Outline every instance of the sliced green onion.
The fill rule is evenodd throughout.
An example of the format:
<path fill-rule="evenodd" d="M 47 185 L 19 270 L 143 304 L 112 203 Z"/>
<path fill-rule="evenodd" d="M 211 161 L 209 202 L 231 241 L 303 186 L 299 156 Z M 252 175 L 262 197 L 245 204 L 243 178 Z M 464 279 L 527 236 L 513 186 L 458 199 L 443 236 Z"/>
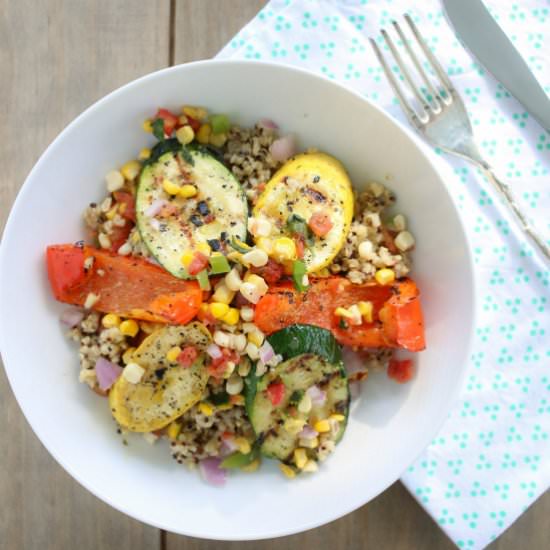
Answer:
<path fill-rule="evenodd" d="M 209 279 L 207 270 L 203 268 L 203 270 L 199 272 L 196 276 L 196 278 L 198 282 L 201 289 L 206 291 L 211 290 L 211 287 Z"/>
<path fill-rule="evenodd" d="M 234 237 L 233 236 L 229 244 L 234 249 L 239 252 L 244 254 L 250 251 L 251 249 L 252 248 L 245 243 L 239 240 Z"/>
<path fill-rule="evenodd" d="M 213 134 L 218 134 L 227 133 L 230 128 L 230 123 L 229 119 L 226 115 L 222 114 L 216 114 L 210 116 L 210 122 Z"/>
<path fill-rule="evenodd" d="M 152 123 L 152 132 L 155 137 L 160 141 L 164 141 L 165 139 L 164 124 L 164 120 L 161 118 L 156 118 Z"/>
<path fill-rule="evenodd" d="M 295 390 L 291 395 L 289 400 L 289 404 L 294 405 L 298 405 L 304 395 L 304 390 Z"/>
<path fill-rule="evenodd" d="M 230 455 L 221 462 L 220 467 L 223 468 L 230 469 L 239 468 L 250 464 L 258 457 L 259 451 L 258 447 L 255 443 L 253 447 L 249 453 L 245 454 L 237 451 Z"/>
<path fill-rule="evenodd" d="M 311 230 L 308 225 L 305 219 L 297 214 L 293 213 L 288 218 L 286 224 L 287 229 L 291 234 L 295 235 L 299 235 L 304 237 L 305 243 L 309 246 L 313 245 L 314 241 L 314 237 Z"/>
<path fill-rule="evenodd" d="M 294 260 L 293 265 L 292 276 L 295 288 L 300 292 L 307 290 L 308 286 L 303 284 L 303 279 L 306 274 L 306 267 L 304 262 L 300 260 Z"/>
<path fill-rule="evenodd" d="M 211 275 L 215 275 L 229 272 L 231 268 L 228 261 L 225 256 L 221 255 L 212 255 L 209 259 L 210 264 L 211 268 L 210 273 Z"/>

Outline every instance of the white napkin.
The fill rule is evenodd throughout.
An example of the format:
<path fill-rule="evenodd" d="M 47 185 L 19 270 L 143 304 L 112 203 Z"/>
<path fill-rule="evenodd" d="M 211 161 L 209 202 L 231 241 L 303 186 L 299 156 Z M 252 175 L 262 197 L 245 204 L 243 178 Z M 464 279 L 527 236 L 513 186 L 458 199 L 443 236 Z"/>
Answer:
<path fill-rule="evenodd" d="M 508 527 L 550 485 L 550 308 L 549 269 L 517 228 L 515 221 L 484 178 L 470 164 L 443 154 L 440 159 L 449 163 L 457 176 L 446 183 L 461 211 L 475 259 L 479 308 L 474 347 L 461 397 L 440 433 L 401 480 L 458 546 L 469 550 L 481 549 Z M 550 237 L 550 136 L 527 113 L 460 45 L 436 0 L 412 3 L 404 0 L 272 0 L 222 51 L 218 57 L 267 60 L 304 67 L 351 86 L 397 118 L 406 122 L 366 39 L 408 10 L 436 53 L 466 103 L 483 155 L 512 186 L 519 202 L 548 241 Z M 543 86 L 550 92 L 550 3 L 546 0 L 490 0 L 487 5 L 527 60 Z"/>

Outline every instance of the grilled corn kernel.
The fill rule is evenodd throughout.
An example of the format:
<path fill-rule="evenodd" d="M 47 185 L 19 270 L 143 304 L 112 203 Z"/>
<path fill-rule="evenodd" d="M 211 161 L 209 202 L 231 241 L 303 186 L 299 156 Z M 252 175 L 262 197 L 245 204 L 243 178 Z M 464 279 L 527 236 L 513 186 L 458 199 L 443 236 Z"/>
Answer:
<path fill-rule="evenodd" d="M 209 143 L 209 141 L 211 133 L 211 126 L 208 124 L 202 124 L 199 129 L 196 135 L 196 138 L 198 142 L 205 145 Z"/>
<path fill-rule="evenodd" d="M 211 302 L 209 308 L 211 313 L 213 317 L 217 319 L 221 319 L 227 314 L 229 310 L 229 306 L 227 304 L 220 302 Z"/>
<path fill-rule="evenodd" d="M 131 181 L 135 179 L 138 175 L 141 170 L 141 163 L 136 160 L 133 160 L 128 162 L 123 165 L 120 171 L 126 180 Z"/>
<path fill-rule="evenodd" d="M 235 325 L 238 323 L 239 319 L 239 310 L 235 308 L 229 308 L 229 309 L 222 319 L 223 322 L 229 325 Z"/>
<path fill-rule="evenodd" d="M 321 420 L 317 421 L 314 425 L 314 428 L 317 432 L 322 433 L 329 432 L 330 430 L 330 423 L 325 419 L 326 420 Z"/>
<path fill-rule="evenodd" d="M 301 447 L 309 448 L 313 449 L 318 447 L 319 444 L 319 440 L 317 436 L 313 438 L 304 439 L 306 438 L 300 438 L 298 442 Z"/>
<path fill-rule="evenodd" d="M 166 354 L 166 360 L 170 362 L 176 362 L 181 352 L 181 348 L 178 346 L 173 346 Z"/>
<path fill-rule="evenodd" d="M 213 339 L 216 344 L 221 347 L 229 347 L 229 345 L 231 341 L 231 335 L 225 332 L 218 330 L 216 330 L 213 335 Z"/>
<path fill-rule="evenodd" d="M 317 463 L 313 460 L 308 460 L 301 471 L 311 473 L 316 472 L 318 469 Z"/>
<path fill-rule="evenodd" d="M 265 237 L 259 237 L 256 242 L 257 247 L 264 251 L 265 252 L 269 255 L 271 255 L 273 251 L 273 240 L 269 238 Z"/>
<path fill-rule="evenodd" d="M 334 420 L 338 422 L 341 422 L 345 420 L 345 416 L 341 414 L 335 413 L 333 414 L 331 414 L 329 418 L 330 420 Z"/>
<path fill-rule="evenodd" d="M 193 185 L 189 184 L 186 184 L 181 187 L 179 191 L 179 195 L 184 198 L 190 198 L 196 196 L 198 192 L 197 188 Z"/>
<path fill-rule="evenodd" d="M 135 320 L 131 319 L 126 320 L 121 322 L 119 328 L 123 335 L 132 337 L 136 336 L 139 330 L 139 325 Z"/>
<path fill-rule="evenodd" d="M 141 160 L 146 160 L 150 158 L 151 154 L 151 150 L 148 148 L 144 148 L 140 150 L 138 157 Z"/>
<path fill-rule="evenodd" d="M 297 254 L 295 242 L 291 239 L 287 237 L 278 237 L 274 242 L 272 254 L 277 261 L 281 262 L 294 260 Z"/>
<path fill-rule="evenodd" d="M 254 472 L 258 469 L 261 463 L 259 459 L 254 459 L 250 464 L 240 467 L 241 471 L 249 473 Z"/>
<path fill-rule="evenodd" d="M 235 291 L 230 290 L 226 285 L 225 281 L 222 281 L 216 285 L 214 295 L 213 293 L 212 300 L 214 302 L 219 302 L 225 304 L 229 304 L 233 299 L 235 295 Z"/>
<path fill-rule="evenodd" d="M 188 251 L 184 252 L 181 258 L 181 262 L 184 267 L 188 267 L 192 261 L 194 257 L 194 253 L 191 251 Z"/>
<path fill-rule="evenodd" d="M 169 439 L 174 440 L 177 438 L 181 430 L 181 424 L 177 422 L 173 422 L 168 426 L 167 430 L 167 434 L 169 438 Z"/>
<path fill-rule="evenodd" d="M 216 134 L 211 133 L 209 137 L 209 143 L 212 145 L 216 147 L 221 147 L 226 143 L 227 139 L 227 134 L 224 133 Z"/>
<path fill-rule="evenodd" d="M 284 423 L 284 428 L 289 434 L 295 435 L 299 433 L 303 428 L 305 424 L 305 420 L 303 420 L 296 418 L 287 418 Z"/>
<path fill-rule="evenodd" d="M 142 124 L 142 128 L 145 132 L 152 133 L 153 130 L 152 125 L 152 121 L 149 119 L 145 119 Z"/>
<path fill-rule="evenodd" d="M 373 321 L 373 303 L 369 301 L 361 301 L 357 304 L 360 313 L 364 319 L 366 321 L 370 323 Z"/>
<path fill-rule="evenodd" d="M 235 438 L 234 442 L 237 446 L 239 451 L 243 454 L 249 454 L 251 450 L 251 446 L 249 442 L 246 438 L 242 437 L 239 437 Z"/>
<path fill-rule="evenodd" d="M 395 272 L 391 269 L 387 268 L 383 268 L 378 270 L 375 274 L 375 280 L 381 285 L 389 285 L 395 281 Z"/>
<path fill-rule="evenodd" d="M 412 248 L 415 244 L 415 240 L 413 236 L 410 232 L 404 230 L 399 232 L 399 234 L 395 237 L 394 242 L 395 246 L 401 251 L 404 252 Z"/>
<path fill-rule="evenodd" d="M 109 313 L 103 317 L 101 322 L 103 327 L 108 328 L 118 327 L 120 324 L 121 320 L 119 316 L 115 314 L 111 313 Z"/>
<path fill-rule="evenodd" d="M 259 357 L 259 351 L 258 347 L 251 343 L 248 343 L 245 349 L 246 352 L 248 356 L 251 360 L 257 360 Z"/>
<path fill-rule="evenodd" d="M 124 178 L 120 171 L 116 170 L 111 170 L 106 174 L 105 178 L 107 190 L 110 192 L 116 191 L 122 188 L 124 184 Z"/>
<path fill-rule="evenodd" d="M 299 470 L 303 469 L 306 464 L 308 460 L 307 453 L 306 455 L 306 450 L 303 448 L 298 448 L 294 450 L 293 459 L 294 463 Z"/>
<path fill-rule="evenodd" d="M 248 333 L 248 341 L 253 344 L 257 346 L 258 348 L 263 344 L 265 337 L 265 335 L 259 330 L 255 330 L 253 331 Z"/>
<path fill-rule="evenodd" d="M 174 196 L 179 194 L 182 188 L 168 179 L 166 177 L 163 181 L 162 186 L 164 191 L 168 194 Z"/>
<path fill-rule="evenodd" d="M 286 477 L 290 479 L 295 478 L 296 474 L 295 470 L 291 467 L 283 463 L 279 463 L 279 467 L 282 472 Z"/>
<path fill-rule="evenodd" d="M 242 258 L 244 262 L 253 266 L 258 267 L 265 266 L 268 262 L 268 255 L 265 251 L 260 248 L 255 247 L 248 252 L 243 254 Z"/>
<path fill-rule="evenodd" d="M 194 131 L 190 125 L 184 125 L 176 130 L 176 138 L 181 144 L 186 145 L 190 143 L 194 140 L 195 135 Z"/>
<path fill-rule="evenodd" d="M 132 347 L 129 347 L 124 353 L 122 357 L 123 363 L 126 365 L 132 362 L 132 358 L 133 354 L 134 353 L 136 348 Z"/>
<path fill-rule="evenodd" d="M 210 404 L 205 402 L 201 402 L 198 406 L 199 410 L 203 415 L 207 416 L 211 416 L 214 412 L 214 408 Z"/>

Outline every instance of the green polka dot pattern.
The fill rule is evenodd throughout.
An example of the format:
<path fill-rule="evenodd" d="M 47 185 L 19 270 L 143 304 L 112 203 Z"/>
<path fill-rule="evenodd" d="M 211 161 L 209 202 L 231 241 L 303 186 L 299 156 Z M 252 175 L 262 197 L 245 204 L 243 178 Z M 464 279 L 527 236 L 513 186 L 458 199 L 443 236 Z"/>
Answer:
<path fill-rule="evenodd" d="M 463 218 L 471 246 L 476 275 L 478 307 L 472 354 L 461 397 L 439 434 L 415 463 L 404 473 L 402 481 L 459 548 L 479 550 L 496 538 L 550 485 L 550 271 L 518 229 L 507 208 L 476 169 L 435 150 L 437 161 L 450 163 L 455 177 L 446 182 Z M 352 87 L 398 119 L 407 124 L 366 39 L 407 10 L 412 15 L 461 94 L 469 112 L 481 151 L 500 175 L 510 183 L 521 206 L 550 244 L 550 134 L 541 129 L 524 108 L 463 49 L 448 25 L 437 0 L 418 1 L 413 12 L 405 0 L 273 0 L 220 52 L 221 57 L 259 59 L 304 67 Z M 525 58 L 546 91 L 550 92 L 550 0 L 485 0 L 488 8 Z M 378 43 L 386 53 L 388 49 L 378 36 Z"/>

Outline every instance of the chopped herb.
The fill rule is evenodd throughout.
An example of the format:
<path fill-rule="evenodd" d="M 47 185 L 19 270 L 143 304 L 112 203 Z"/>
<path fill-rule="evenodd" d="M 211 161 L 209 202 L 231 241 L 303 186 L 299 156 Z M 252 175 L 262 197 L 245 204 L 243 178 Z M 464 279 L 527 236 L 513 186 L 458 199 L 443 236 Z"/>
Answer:
<path fill-rule="evenodd" d="M 304 395 L 304 390 L 295 390 L 291 395 L 289 400 L 289 404 L 292 405 L 298 405 Z"/>
<path fill-rule="evenodd" d="M 348 325 L 346 321 L 342 318 L 341 317 L 338 324 L 339 328 L 344 329 L 344 330 L 348 328 Z"/>
<path fill-rule="evenodd" d="M 235 250 L 241 253 L 246 253 L 250 251 L 251 247 L 249 246 L 245 243 L 239 240 L 234 237 L 233 236 L 230 242 L 230 246 Z"/>
<path fill-rule="evenodd" d="M 222 114 L 215 114 L 210 116 L 210 123 L 212 130 L 212 134 L 218 134 L 227 133 L 230 128 L 230 123 L 229 119 L 226 115 Z"/>
<path fill-rule="evenodd" d="M 225 256 L 221 255 L 214 255 L 209 258 L 209 260 L 211 267 L 210 275 L 215 275 L 230 272 L 230 266 Z"/>
<path fill-rule="evenodd" d="M 306 274 L 306 267 L 304 262 L 300 260 L 294 260 L 293 265 L 292 276 L 295 288 L 300 292 L 307 290 L 308 286 L 303 284 L 303 279 Z"/>
<path fill-rule="evenodd" d="M 183 158 L 186 163 L 192 166 L 194 165 L 194 160 L 188 148 L 184 145 L 182 145 L 181 148 L 181 154 Z"/>
<path fill-rule="evenodd" d="M 303 237 L 305 242 L 308 246 L 312 246 L 314 243 L 314 236 L 305 219 L 298 215 L 293 212 L 288 218 L 286 223 L 286 227 L 289 233 L 293 235 L 298 235 Z"/>
<path fill-rule="evenodd" d="M 206 269 L 201 270 L 196 276 L 200 288 L 207 291 L 211 289 L 210 281 L 209 280 L 208 273 Z"/>
<path fill-rule="evenodd" d="M 228 236 L 226 231 L 222 231 L 220 234 L 220 240 L 223 241 L 227 241 L 227 238 Z"/>
<path fill-rule="evenodd" d="M 164 124 L 164 120 L 161 118 L 156 118 L 152 123 L 152 132 L 155 137 L 161 142 L 165 140 Z"/>
<path fill-rule="evenodd" d="M 146 166 L 157 162 L 160 157 L 169 152 L 175 152 L 181 150 L 182 146 L 179 141 L 175 138 L 171 138 L 163 141 L 158 142 L 152 149 L 151 154 L 149 158 L 143 162 L 143 165 Z"/>

